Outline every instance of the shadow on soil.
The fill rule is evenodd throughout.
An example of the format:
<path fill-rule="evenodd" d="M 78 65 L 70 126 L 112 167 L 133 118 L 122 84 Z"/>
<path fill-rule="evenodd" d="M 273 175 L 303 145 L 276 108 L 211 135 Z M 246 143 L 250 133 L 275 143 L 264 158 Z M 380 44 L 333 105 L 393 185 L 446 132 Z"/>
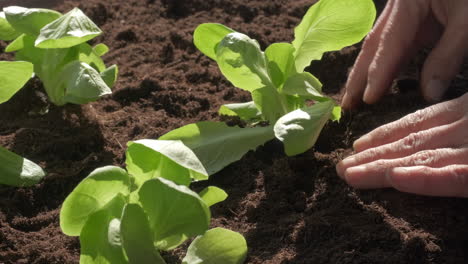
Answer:
<path fill-rule="evenodd" d="M 50 106 L 48 114 L 42 115 L 37 113 L 41 110 L 47 109 L 46 96 L 41 91 L 39 81 L 33 80 L 10 100 L 0 106 L 0 144 L 12 151 L 37 163 L 46 170 L 47 175 L 43 181 L 31 188 L 18 188 L 0 187 L 0 193 L 9 199 L 1 201 L 1 210 L 9 217 L 34 217 L 45 208 L 52 209 L 58 208 L 68 194 L 87 174 L 97 167 L 113 163 L 114 153 L 106 151 L 104 136 L 94 114 L 92 105 L 81 106 L 75 105 L 67 105 L 62 107 Z M 37 223 L 29 227 L 19 225 L 14 227 L 25 231 L 32 231 L 33 226 L 42 227 Z"/>

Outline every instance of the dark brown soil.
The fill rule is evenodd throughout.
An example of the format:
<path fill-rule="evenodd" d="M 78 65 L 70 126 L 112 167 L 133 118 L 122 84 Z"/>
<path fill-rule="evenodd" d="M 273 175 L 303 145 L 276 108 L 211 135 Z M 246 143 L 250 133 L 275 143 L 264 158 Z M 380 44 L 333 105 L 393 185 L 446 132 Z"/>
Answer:
<path fill-rule="evenodd" d="M 113 164 L 123 166 L 126 141 L 147 138 L 154 138 L 183 125 L 202 120 L 218 120 L 217 109 L 224 103 L 248 101 L 248 94 L 232 87 L 218 71 L 216 64 L 198 52 L 192 44 L 192 32 L 197 25 L 204 22 L 217 22 L 225 24 L 257 39 L 264 49 L 269 43 L 292 40 L 294 29 L 313 0 L 118 0 L 108 1 L 96 0 L 76 1 L 30 1 L 29 5 L 53 5 L 57 10 L 66 11 L 79 5 L 106 33 L 96 40 L 110 46 L 111 52 L 105 56 L 106 63 L 120 66 L 120 78 L 111 97 L 83 106 L 50 107 L 49 114 L 35 115 L 45 105 L 39 81 L 33 81 L 9 102 L 0 106 L 0 144 L 39 163 L 49 174 L 43 182 L 29 189 L 0 187 L 0 263 L 79 263 L 79 240 L 61 234 L 58 216 L 61 203 L 76 185 L 91 171 L 100 166 Z M 221 226 L 240 232 L 246 237 L 249 247 L 248 263 L 468 263 L 468 200 L 462 199 L 420 197 L 389 190 L 356 191 L 345 184 L 337 177 L 334 167 L 338 160 L 350 152 L 353 140 L 374 128 L 425 106 L 417 90 L 417 68 L 420 58 L 401 77 L 390 94 L 379 105 L 362 107 L 358 112 L 346 113 L 341 122 L 328 124 L 314 148 L 301 156 L 289 158 L 284 155 L 281 144 L 273 141 L 226 168 L 206 182 L 193 185 L 197 189 L 209 184 L 220 186 L 230 195 L 226 201 L 213 208 L 213 226 Z M 325 55 L 323 62 L 314 62 L 309 69 L 323 81 L 325 92 L 339 100 L 347 72 L 358 52 L 358 46 Z M 454 83 L 449 98 L 465 93 L 468 84 L 468 66 Z M 166 255 L 169 263 L 178 263 L 186 249 L 182 248 Z M 0 1 L 1 5 L 29 3 L 20 1 Z M 380 10 L 386 1 L 375 0 Z"/>

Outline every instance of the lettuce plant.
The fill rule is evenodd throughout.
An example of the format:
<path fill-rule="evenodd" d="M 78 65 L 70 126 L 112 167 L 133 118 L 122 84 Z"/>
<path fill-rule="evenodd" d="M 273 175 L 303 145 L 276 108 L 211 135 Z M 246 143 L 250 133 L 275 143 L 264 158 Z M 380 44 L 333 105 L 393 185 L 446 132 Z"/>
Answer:
<path fill-rule="evenodd" d="M 2 147 L 0 147 L 0 184 L 3 184 L 18 187 L 27 187 L 33 185 L 37 183 L 46 175 L 40 166 L 29 160 L 19 156 L 17 154 L 13 153 Z"/>
<path fill-rule="evenodd" d="M 29 186 L 35 184 L 45 176 L 44 171 L 36 164 L 31 161 L 17 155 L 0 146 L 0 184 L 3 184 L 20 187 Z M 0 61 L 0 104 L 10 99 L 13 94 L 25 84 L 31 76 L 33 72 L 33 65 L 28 62 L 17 61 L 17 62 Z"/>
<path fill-rule="evenodd" d="M 0 40 L 13 41 L 6 47 L 5 52 L 16 52 L 15 56 L 17 60 L 31 62 L 34 66 L 34 74 L 40 78 L 51 102 L 59 106 L 67 103 L 82 104 L 94 101 L 104 95 L 111 93 L 111 89 L 117 77 L 118 70 L 116 65 L 106 68 L 101 56 L 108 52 L 108 47 L 102 43 L 92 47 L 86 42 L 103 33 L 80 9 L 76 8 L 64 15 L 52 10 L 35 8 L 26 8 L 15 6 L 5 7 L 0 14 Z"/>
<path fill-rule="evenodd" d="M 337 50 L 361 41 L 371 28 L 375 19 L 376 11 L 372 0 L 320 0 L 309 9 L 294 32 L 295 38 L 292 43 L 274 43 L 262 51 L 258 42 L 241 33 L 220 24 L 210 23 L 198 25 L 194 33 L 194 44 L 203 53 L 216 62 L 224 76 L 235 86 L 251 93 L 252 101 L 241 103 L 223 105 L 218 112 L 222 115 L 236 116 L 248 123 L 245 128 L 229 127 L 223 123 L 203 122 L 188 125 L 170 132 L 159 139 L 164 140 L 182 140 L 186 146 L 190 147 L 210 173 L 214 173 L 230 163 L 239 159 L 249 150 L 254 149 L 275 137 L 284 143 L 284 148 L 287 155 L 296 155 L 304 152 L 314 145 L 322 129 L 328 120 L 340 120 L 341 109 L 332 99 L 322 94 L 322 85 L 318 79 L 304 70 L 312 60 L 320 60 L 324 52 Z M 258 127 L 259 123 L 268 125 Z"/>
<path fill-rule="evenodd" d="M 244 262 L 247 251 L 247 245 L 242 235 L 222 228 L 209 229 L 211 215 L 209 207 L 226 199 L 228 195 L 221 189 L 211 186 L 198 193 L 187 188 L 193 180 L 206 179 L 209 175 L 193 152 L 180 141 L 162 140 L 140 140 L 129 143 L 126 155 L 126 170 L 113 166 L 109 166 L 97 169 L 81 182 L 64 201 L 60 214 L 60 225 L 64 233 L 70 236 L 79 236 L 81 247 L 80 263 L 113 263 L 133 263 L 144 264 L 165 263 L 159 252 L 173 249 L 191 237 L 197 237 L 191 244 L 183 261 L 184 264 L 216 263 L 235 264 Z"/>

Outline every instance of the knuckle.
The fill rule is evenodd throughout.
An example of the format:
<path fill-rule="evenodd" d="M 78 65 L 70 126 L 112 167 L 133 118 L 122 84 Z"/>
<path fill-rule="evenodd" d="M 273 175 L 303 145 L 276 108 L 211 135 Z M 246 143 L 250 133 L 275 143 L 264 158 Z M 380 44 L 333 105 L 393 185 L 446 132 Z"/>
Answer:
<path fill-rule="evenodd" d="M 430 167 L 426 166 L 422 166 L 418 168 L 418 173 L 421 175 L 428 175 L 432 174 L 432 169 Z"/>
<path fill-rule="evenodd" d="M 420 132 L 416 133 L 412 133 L 410 134 L 406 137 L 402 139 L 402 146 L 401 146 L 403 150 L 417 150 L 421 144 L 421 139 L 422 137 Z"/>
<path fill-rule="evenodd" d="M 427 108 L 425 109 L 419 110 L 407 116 L 403 119 L 404 123 L 404 125 L 410 128 L 414 128 L 419 126 L 421 123 L 425 121 L 427 117 L 431 115 L 431 108 Z"/>
<path fill-rule="evenodd" d="M 424 150 L 426 151 L 421 151 L 411 156 L 410 155 L 410 160 L 409 165 L 427 165 L 434 164 L 437 158 L 438 154 L 436 151 L 430 150 Z"/>
<path fill-rule="evenodd" d="M 378 157 L 378 153 L 379 154 L 377 150 L 375 148 L 371 148 L 371 149 L 366 150 L 366 159 L 372 159 Z"/>
<path fill-rule="evenodd" d="M 381 159 L 377 160 L 374 163 L 375 166 L 380 168 L 384 168 L 388 167 L 388 161 Z"/>

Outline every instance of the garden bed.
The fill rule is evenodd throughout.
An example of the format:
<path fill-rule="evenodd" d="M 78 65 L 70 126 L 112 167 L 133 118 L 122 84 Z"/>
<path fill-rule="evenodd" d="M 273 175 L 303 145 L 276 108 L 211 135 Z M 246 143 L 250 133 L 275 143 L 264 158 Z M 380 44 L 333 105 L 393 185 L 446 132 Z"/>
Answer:
<path fill-rule="evenodd" d="M 52 8 L 65 12 L 78 5 L 105 33 L 95 41 L 106 43 L 111 51 L 103 57 L 108 65 L 119 64 L 120 76 L 112 95 L 96 102 L 81 106 L 50 107 L 48 115 L 37 114 L 47 106 L 40 82 L 33 80 L 10 101 L 0 106 L 0 144 L 40 164 L 48 173 L 44 181 L 32 188 L 0 187 L 0 263 L 79 263 L 79 240 L 61 234 L 58 218 L 61 204 L 74 187 L 95 168 L 106 165 L 123 166 L 127 141 L 146 138 L 155 139 L 171 130 L 196 121 L 219 120 L 217 110 L 222 104 L 249 101 L 249 94 L 233 87 L 220 73 L 215 62 L 198 52 L 192 43 L 192 32 L 198 24 L 206 22 L 221 23 L 257 39 L 263 49 L 271 43 L 292 40 L 294 28 L 314 1 L 210 0 L 149 0 L 77 1 L 53 1 Z M 422 61 L 422 53 L 400 77 L 389 95 L 378 105 L 361 107 L 358 112 L 346 113 L 339 123 L 328 123 L 314 148 L 296 157 L 286 157 L 280 142 L 272 141 L 216 174 L 207 182 L 196 183 L 194 187 L 199 190 L 208 185 L 220 186 L 230 195 L 226 201 L 213 207 L 213 225 L 243 233 L 250 249 L 246 263 L 466 263 L 468 256 L 468 201 L 463 199 L 422 197 L 389 190 L 355 191 L 336 176 L 335 163 L 351 152 L 352 141 L 376 127 L 426 106 L 418 92 L 417 67 Z M 315 62 L 308 69 L 324 83 L 324 92 L 339 101 L 348 70 L 360 49 L 356 46 L 337 52 L 326 54 L 322 62 Z M 454 83 L 447 98 L 453 98 L 465 92 L 468 85 L 468 66 Z M 185 247 L 164 255 L 169 263 L 180 263 Z M 39 6 L 46 1 L 13 1 L 19 5 Z M 386 1 L 375 0 L 380 11 Z M 1 59 L 10 59 L 9 55 L 2 54 Z M 5 43 L 0 42 L 0 49 L 5 49 Z"/>

